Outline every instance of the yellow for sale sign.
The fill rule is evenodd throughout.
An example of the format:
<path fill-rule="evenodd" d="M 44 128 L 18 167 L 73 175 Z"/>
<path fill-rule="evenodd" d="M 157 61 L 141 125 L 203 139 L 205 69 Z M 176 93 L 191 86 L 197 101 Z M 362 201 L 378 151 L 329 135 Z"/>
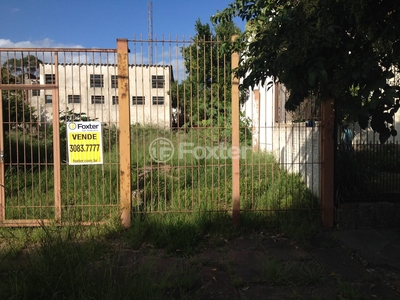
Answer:
<path fill-rule="evenodd" d="M 88 122 L 67 122 L 68 160 L 70 165 L 102 164 L 103 162 L 102 131 L 100 122 L 95 122 L 92 121 Z"/>

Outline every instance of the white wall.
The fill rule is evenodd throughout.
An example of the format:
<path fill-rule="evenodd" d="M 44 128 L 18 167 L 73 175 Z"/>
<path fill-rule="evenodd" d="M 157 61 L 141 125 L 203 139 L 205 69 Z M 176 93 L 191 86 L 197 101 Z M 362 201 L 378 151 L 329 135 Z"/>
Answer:
<path fill-rule="evenodd" d="M 275 117 L 280 116 L 284 121 L 284 104 L 286 95 L 283 87 L 279 85 L 275 85 L 269 88 L 260 85 L 255 90 L 250 92 L 248 101 L 242 107 L 242 111 L 246 117 L 252 119 L 252 132 L 253 136 L 252 141 L 254 151 L 267 151 L 273 154 L 281 166 L 291 173 L 299 173 L 302 177 L 308 188 L 312 190 L 316 196 L 320 197 L 320 134 L 319 123 L 316 123 L 314 127 L 306 127 L 304 123 L 286 123 L 276 122 Z"/>
<path fill-rule="evenodd" d="M 370 126 L 365 130 L 361 129 L 358 125 L 359 124 L 355 124 L 349 128 L 352 128 L 354 137 L 353 142 L 354 143 L 380 143 L 379 140 L 379 134 L 374 132 Z M 394 126 L 398 133 L 395 137 L 391 136 L 388 140 L 387 143 L 400 143 L 400 109 L 395 115 Z"/>
<path fill-rule="evenodd" d="M 315 195 L 319 197 L 320 195 L 320 128 L 318 123 L 313 127 L 305 127 L 304 123 L 293 123 L 295 124 L 279 125 L 274 127 L 273 132 L 273 148 L 272 152 L 277 159 L 280 165 L 290 173 L 299 173 L 302 177 L 308 188 L 312 190 Z"/>
<path fill-rule="evenodd" d="M 61 64 L 58 66 L 59 82 L 59 89 L 58 89 L 60 105 L 60 110 L 64 111 L 72 109 L 76 112 L 84 112 L 88 117 L 98 119 L 99 121 L 113 123 L 117 124 L 119 119 L 119 105 L 112 102 L 113 96 L 118 96 L 118 88 L 111 87 L 111 77 L 118 75 L 118 69 L 116 65 L 84 64 Z M 172 70 L 170 66 L 148 65 L 129 65 L 130 92 L 131 124 L 137 123 L 165 127 L 170 127 L 171 123 L 171 102 L 168 94 L 172 77 Z M 45 91 L 41 91 L 38 111 L 42 113 L 42 117 L 45 116 L 43 121 L 51 121 L 52 117 L 52 104 L 45 104 L 45 95 L 51 95 L 52 91 L 49 90 Z M 40 83 L 45 84 L 45 74 L 55 74 L 55 64 L 45 64 L 41 66 L 40 75 Z M 90 87 L 90 74 L 103 74 L 104 82 L 104 87 Z M 152 88 L 152 75 L 160 75 L 164 76 L 164 88 Z M 132 96 L 141 96 L 145 97 L 145 105 L 132 105 Z M 104 104 L 91 104 L 91 95 L 104 96 Z M 81 103 L 68 103 L 68 95 L 81 95 Z M 164 97 L 164 105 L 153 105 L 152 96 Z"/>

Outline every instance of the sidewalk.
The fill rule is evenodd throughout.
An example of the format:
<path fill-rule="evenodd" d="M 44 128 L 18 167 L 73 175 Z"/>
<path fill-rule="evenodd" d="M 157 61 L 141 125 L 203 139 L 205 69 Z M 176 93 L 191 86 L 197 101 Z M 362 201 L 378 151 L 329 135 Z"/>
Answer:
<path fill-rule="evenodd" d="M 193 299 L 329 299 L 400 299 L 400 230 L 379 230 L 369 229 L 365 230 L 341 231 L 331 230 L 323 231 L 312 239 L 310 248 L 305 250 L 299 247 L 295 242 L 282 236 L 263 236 L 263 234 L 235 239 L 230 241 L 223 241 L 221 245 L 202 249 L 200 253 L 184 258 L 163 256 L 153 252 L 140 258 L 147 262 L 152 262 L 155 274 L 196 268 L 196 273 L 199 277 L 198 283 L 192 287 Z M 178 299 L 180 295 L 166 295 L 166 299 Z"/>
<path fill-rule="evenodd" d="M 338 239 L 347 247 L 354 250 L 361 257 L 372 266 L 378 268 L 387 268 L 400 270 L 400 229 L 365 229 L 361 230 L 341 231 L 337 232 Z"/>

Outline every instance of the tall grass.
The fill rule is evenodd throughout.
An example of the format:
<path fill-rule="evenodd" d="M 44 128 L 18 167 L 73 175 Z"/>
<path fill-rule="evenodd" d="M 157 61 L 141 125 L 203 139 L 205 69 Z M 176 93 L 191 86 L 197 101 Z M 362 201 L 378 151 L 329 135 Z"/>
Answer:
<path fill-rule="evenodd" d="M 104 239 L 99 233 L 99 229 L 91 230 L 76 225 L 63 227 L 43 227 L 35 229 L 36 237 L 31 233 L 31 240 L 28 247 L 21 249 L 17 256 L 10 257 L 6 246 L 1 247 L 0 258 L 0 299 L 152 299 L 161 299 L 167 286 L 166 282 L 172 279 L 165 275 L 165 282 L 156 282 L 152 280 L 151 265 L 143 264 L 139 266 L 134 264 L 126 266 L 126 257 L 121 246 L 113 246 L 110 240 Z M 4 238 L 12 233 L 13 229 L 1 230 L 0 234 Z"/>
<path fill-rule="evenodd" d="M 232 183 L 232 158 L 198 157 L 188 153 L 183 154 L 178 151 L 181 143 L 190 143 L 194 146 L 210 147 L 230 147 L 229 140 L 221 136 L 218 129 L 190 130 L 186 132 L 173 132 L 146 126 L 132 126 L 132 176 L 133 204 L 132 227 L 127 230 L 122 230 L 119 220 L 119 155 L 118 142 L 108 142 L 109 147 L 104 154 L 104 165 L 72 166 L 63 163 L 61 167 L 61 189 L 63 226 L 52 226 L 29 229 L 0 228 L 0 299 L 163 299 L 170 297 L 181 299 L 193 299 L 200 275 L 195 268 L 182 270 L 177 273 L 165 273 L 155 281 L 151 263 L 140 264 L 130 261 L 133 251 L 148 245 L 155 248 L 162 248 L 166 253 L 186 256 L 198 251 L 200 244 L 211 243 L 217 245 L 227 238 L 255 231 L 275 230 L 282 231 L 302 243 L 310 237 L 319 223 L 318 203 L 316 198 L 304 184 L 299 175 L 288 173 L 281 169 L 272 154 L 247 151 L 240 159 L 241 227 L 233 228 L 231 219 Z M 54 170 L 51 162 L 24 167 L 9 163 L 6 169 L 6 219 L 54 218 Z M 175 149 L 173 156 L 165 162 L 156 162 L 148 150 L 153 140 L 160 137 L 167 138 Z M 83 227 L 79 225 L 81 221 L 105 221 L 106 224 Z M 42 144 L 38 143 L 39 151 Z"/>
<path fill-rule="evenodd" d="M 229 215 L 225 213 L 211 213 L 204 212 L 187 214 L 160 214 L 134 215 L 131 229 L 123 230 L 116 217 L 107 224 L 87 226 L 82 226 L 77 223 L 64 226 L 45 226 L 37 228 L 0 228 L 0 299 L 196 299 L 196 292 L 201 284 L 200 274 L 195 265 L 186 264 L 169 266 L 171 271 L 159 273 L 151 260 L 140 260 L 140 253 L 147 253 L 153 249 L 163 249 L 161 256 L 155 252 L 151 256 L 161 257 L 167 255 L 187 257 L 204 248 L 225 245 L 228 240 L 256 230 L 266 232 L 265 216 L 254 214 L 244 214 L 243 224 L 239 229 L 233 226 Z M 265 275 L 270 279 L 276 281 L 283 276 L 290 275 L 285 282 L 293 278 L 302 277 L 313 282 L 319 280 L 319 270 L 304 268 L 293 270 L 285 269 L 285 273 L 275 273 L 285 266 L 276 266 L 277 270 L 273 274 L 270 263 Z M 302 224 L 310 230 L 315 224 L 315 219 L 297 218 L 297 225 Z M 287 214 L 281 221 L 281 226 L 290 219 Z M 304 237 L 310 231 L 303 231 Z M 281 230 L 282 226 L 275 229 Z"/>
<path fill-rule="evenodd" d="M 227 138 L 221 136 L 217 128 L 209 128 L 175 132 L 153 127 L 136 125 L 131 127 L 132 141 L 131 147 L 133 212 L 142 214 L 160 212 L 190 212 L 217 211 L 229 213 L 231 209 L 232 177 L 232 159 L 229 155 L 230 144 Z M 271 212 L 284 211 L 318 209 L 317 199 L 305 185 L 299 175 L 289 173 L 280 168 L 272 154 L 252 151 L 245 147 L 240 159 L 240 175 L 241 209 L 245 211 Z M 118 163 L 119 151 L 116 137 L 115 143 L 108 142 L 110 146 L 104 154 L 104 165 L 72 166 L 63 163 L 61 167 L 61 191 L 63 219 L 69 221 L 102 221 L 119 212 L 119 176 Z M 6 180 L 6 195 L 7 199 L 6 215 L 7 219 L 54 218 L 54 187 L 53 176 L 54 172 L 52 164 L 43 164 L 36 167 L 22 169 L 15 165 L 7 167 Z M 174 147 L 173 155 L 164 161 L 155 161 L 150 148 L 152 141 L 161 138 L 169 141 L 169 146 Z M 198 148 L 192 154 L 189 150 Z"/>

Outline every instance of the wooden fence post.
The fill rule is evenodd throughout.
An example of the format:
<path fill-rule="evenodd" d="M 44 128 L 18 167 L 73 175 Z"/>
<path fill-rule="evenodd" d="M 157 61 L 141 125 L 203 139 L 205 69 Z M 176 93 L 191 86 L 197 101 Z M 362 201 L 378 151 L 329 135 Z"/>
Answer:
<path fill-rule="evenodd" d="M 54 189 L 55 211 L 55 217 L 57 222 L 62 222 L 62 210 L 61 187 L 61 167 L 60 146 L 61 148 L 60 139 L 60 123 L 59 114 L 60 110 L 59 105 L 59 87 L 52 90 L 52 100 L 53 128 L 53 132 L 58 134 L 53 134 L 53 152 L 54 174 Z M 59 64 L 58 56 L 58 52 L 54 52 L 55 66 L 55 78 L 57 86 L 59 86 L 60 79 L 59 78 L 59 72 L 58 68 Z"/>
<path fill-rule="evenodd" d="M 232 73 L 231 77 L 232 110 L 232 198 L 233 220 L 234 225 L 238 227 L 240 220 L 240 140 L 239 136 L 240 132 L 239 127 L 239 120 L 240 116 L 239 111 L 239 79 Z M 239 54 L 236 52 L 232 53 L 231 60 L 231 66 L 232 70 L 238 67 L 239 59 Z M 232 43 L 237 36 L 235 34 L 232 38 Z"/>
<path fill-rule="evenodd" d="M 0 88 L 0 136 L 2 137 L 0 140 L 0 226 L 1 228 L 1 224 L 5 218 L 5 181 L 4 154 L 4 141 L 3 136 L 4 138 L 3 129 L 4 131 L 3 124 L 3 107 L 2 102 L 3 104 L 2 94 L 3 92 Z M 0 78 L 3 78 L 2 77 L 1 70 L 0 71 Z M 2 83 L 1 80 L 0 83 Z"/>
<path fill-rule="evenodd" d="M 118 89 L 119 111 L 119 126 L 120 134 L 119 138 L 120 148 L 120 197 L 121 219 L 123 227 L 128 228 L 131 226 L 131 159 L 130 109 L 129 80 L 128 39 L 117 39 L 118 72 Z"/>
<path fill-rule="evenodd" d="M 321 157 L 321 173 L 320 177 L 321 181 L 321 205 L 322 213 L 321 217 L 323 226 L 331 228 L 334 226 L 334 152 L 334 101 L 327 101 L 322 103 L 321 104 L 321 151 L 320 149 Z"/>

